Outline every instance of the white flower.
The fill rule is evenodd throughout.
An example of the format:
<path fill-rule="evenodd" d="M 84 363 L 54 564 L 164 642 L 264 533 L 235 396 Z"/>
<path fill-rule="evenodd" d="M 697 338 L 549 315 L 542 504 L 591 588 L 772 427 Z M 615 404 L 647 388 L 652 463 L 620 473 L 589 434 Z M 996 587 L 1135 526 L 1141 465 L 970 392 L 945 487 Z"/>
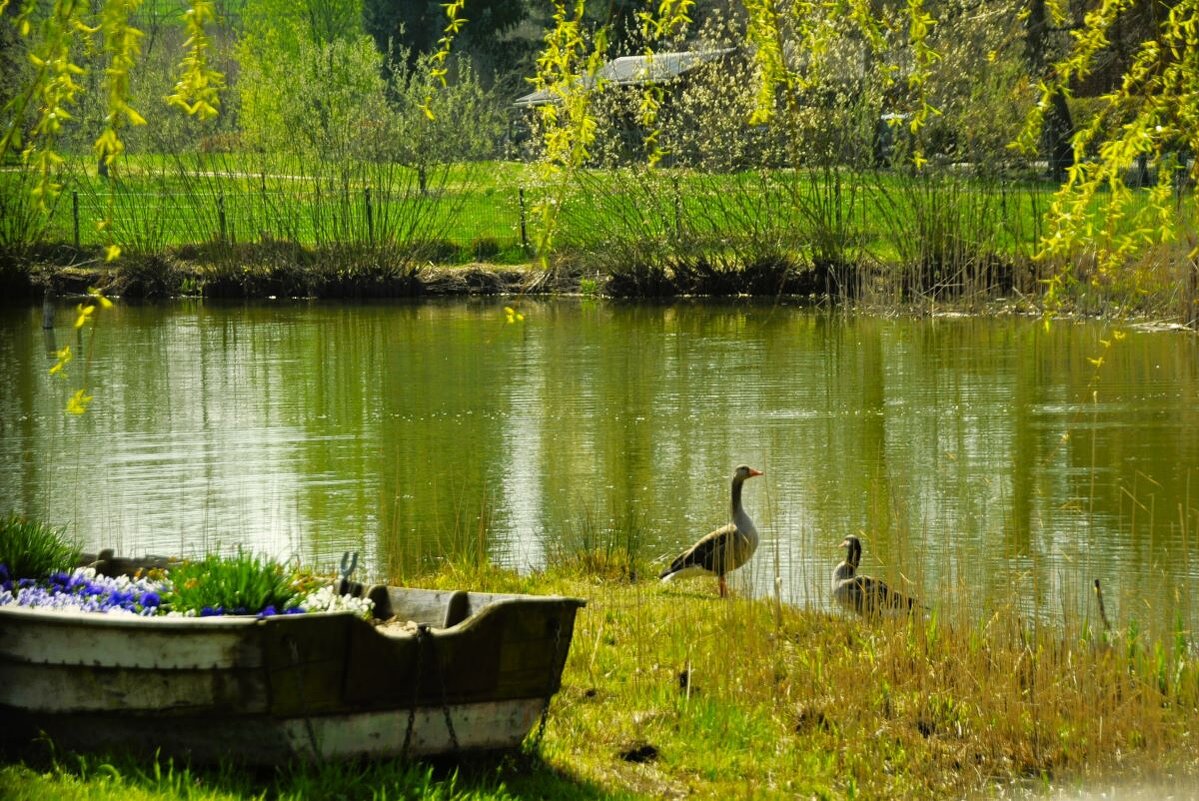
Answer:
<path fill-rule="evenodd" d="M 333 585 L 326 585 L 301 598 L 299 606 L 309 612 L 334 612 L 349 611 L 360 617 L 367 618 L 371 617 L 374 605 L 372 599 L 338 594 Z"/>

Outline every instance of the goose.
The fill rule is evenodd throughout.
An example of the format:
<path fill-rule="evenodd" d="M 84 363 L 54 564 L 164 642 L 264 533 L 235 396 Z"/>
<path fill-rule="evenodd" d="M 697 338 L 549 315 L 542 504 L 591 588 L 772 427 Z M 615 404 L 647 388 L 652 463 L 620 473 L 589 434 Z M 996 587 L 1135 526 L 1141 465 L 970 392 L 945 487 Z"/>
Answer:
<path fill-rule="evenodd" d="M 732 511 L 732 522 L 707 534 L 676 558 L 660 575 L 662 582 L 695 575 L 712 574 L 717 575 L 720 598 L 727 597 L 728 591 L 725 574 L 743 565 L 751 558 L 759 544 L 759 535 L 751 519 L 742 506 L 742 485 L 749 478 L 763 475 L 763 472 L 741 464 L 734 471 L 731 487 Z"/>
<path fill-rule="evenodd" d="M 850 534 L 839 545 L 847 550 L 846 559 L 836 566 L 833 572 L 831 587 L 834 600 L 842 606 L 864 616 L 873 616 L 887 610 L 909 610 L 919 605 L 914 599 L 893 590 L 882 580 L 863 575 L 856 575 L 861 558 L 862 546 L 858 537 Z"/>

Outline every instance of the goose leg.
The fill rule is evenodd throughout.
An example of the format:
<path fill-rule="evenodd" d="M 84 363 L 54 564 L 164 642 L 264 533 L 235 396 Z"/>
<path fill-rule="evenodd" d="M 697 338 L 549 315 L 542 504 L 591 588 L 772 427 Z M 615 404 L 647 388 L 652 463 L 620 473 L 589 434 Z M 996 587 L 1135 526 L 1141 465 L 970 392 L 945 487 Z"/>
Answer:
<path fill-rule="evenodd" d="M 728 595 L 728 588 L 724 576 L 720 575 L 718 578 L 719 588 L 719 596 L 722 598 L 726 598 Z"/>

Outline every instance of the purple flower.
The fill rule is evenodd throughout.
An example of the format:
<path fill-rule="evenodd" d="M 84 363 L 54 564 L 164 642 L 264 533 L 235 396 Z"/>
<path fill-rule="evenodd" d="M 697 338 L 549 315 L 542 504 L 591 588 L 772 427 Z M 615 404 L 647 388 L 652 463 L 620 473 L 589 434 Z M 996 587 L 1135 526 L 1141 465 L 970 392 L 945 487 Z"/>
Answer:
<path fill-rule="evenodd" d="M 158 593 L 150 591 L 143 594 L 140 599 L 141 606 L 147 608 L 158 607 L 161 603 L 161 599 Z"/>
<path fill-rule="evenodd" d="M 199 613 L 200 617 L 217 616 L 223 615 L 224 611 L 222 607 L 218 607 L 214 608 L 209 606 L 204 606 Z"/>
<path fill-rule="evenodd" d="M 278 613 L 274 605 L 269 605 L 258 613 L 258 617 L 263 618 L 276 615 Z"/>

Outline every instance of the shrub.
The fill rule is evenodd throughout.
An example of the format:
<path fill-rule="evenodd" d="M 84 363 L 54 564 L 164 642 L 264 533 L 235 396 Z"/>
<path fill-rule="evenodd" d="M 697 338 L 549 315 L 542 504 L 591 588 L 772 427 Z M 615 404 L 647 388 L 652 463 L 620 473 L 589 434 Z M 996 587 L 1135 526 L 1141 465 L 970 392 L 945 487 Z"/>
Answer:
<path fill-rule="evenodd" d="M 496 239 L 492 237 L 476 237 L 471 243 L 470 248 L 474 258 L 479 261 L 493 260 L 501 251 L 501 247 Z"/>

